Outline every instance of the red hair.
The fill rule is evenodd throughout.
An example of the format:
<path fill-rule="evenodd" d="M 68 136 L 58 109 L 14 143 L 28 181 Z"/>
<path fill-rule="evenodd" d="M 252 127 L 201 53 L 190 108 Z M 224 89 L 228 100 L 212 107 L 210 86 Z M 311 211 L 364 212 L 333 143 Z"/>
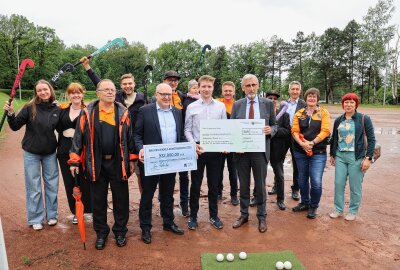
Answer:
<path fill-rule="evenodd" d="M 342 98 L 342 108 L 344 108 L 344 102 L 347 100 L 352 100 L 356 102 L 356 109 L 357 109 L 359 104 L 359 100 L 358 96 L 354 93 L 349 93 L 345 94 Z"/>

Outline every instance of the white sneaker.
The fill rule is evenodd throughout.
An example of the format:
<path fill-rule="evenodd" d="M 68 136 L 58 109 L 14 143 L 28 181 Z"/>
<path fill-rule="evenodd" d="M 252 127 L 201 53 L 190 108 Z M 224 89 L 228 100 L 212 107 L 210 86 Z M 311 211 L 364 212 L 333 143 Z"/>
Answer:
<path fill-rule="evenodd" d="M 32 227 L 35 231 L 38 231 L 43 229 L 43 225 L 40 223 L 36 224 L 33 224 Z"/>
<path fill-rule="evenodd" d="M 49 219 L 47 223 L 49 226 L 53 226 L 57 224 L 58 220 L 54 218 L 53 219 Z"/>
<path fill-rule="evenodd" d="M 334 219 L 340 217 L 344 216 L 343 215 L 343 213 L 341 212 L 334 211 L 336 212 L 333 212 L 329 214 L 330 218 Z"/>
<path fill-rule="evenodd" d="M 74 215 L 72 221 L 73 224 L 78 224 L 78 221 L 76 215 Z"/>
<path fill-rule="evenodd" d="M 348 213 L 345 218 L 345 220 L 350 221 L 354 221 L 356 219 L 356 215 L 351 213 Z"/>

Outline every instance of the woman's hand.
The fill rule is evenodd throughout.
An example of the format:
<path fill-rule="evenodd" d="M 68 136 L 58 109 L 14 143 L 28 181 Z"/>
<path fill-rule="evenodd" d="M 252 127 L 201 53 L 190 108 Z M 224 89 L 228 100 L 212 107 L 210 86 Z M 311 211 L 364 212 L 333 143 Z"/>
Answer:
<path fill-rule="evenodd" d="M 10 105 L 7 100 L 6 103 L 3 108 L 4 110 L 8 112 L 9 115 L 14 113 L 14 108 L 13 110 L 12 101 Z"/>
<path fill-rule="evenodd" d="M 364 173 L 368 170 L 372 163 L 372 161 L 367 158 L 364 158 L 364 159 L 361 164 L 361 169 Z"/>
<path fill-rule="evenodd" d="M 330 164 L 333 166 L 335 166 L 336 161 L 335 163 L 335 157 L 331 156 L 330 157 Z"/>
<path fill-rule="evenodd" d="M 305 152 L 313 151 L 312 150 L 314 144 L 311 142 L 306 140 L 303 142 L 301 142 L 300 146 L 302 147 Z"/>

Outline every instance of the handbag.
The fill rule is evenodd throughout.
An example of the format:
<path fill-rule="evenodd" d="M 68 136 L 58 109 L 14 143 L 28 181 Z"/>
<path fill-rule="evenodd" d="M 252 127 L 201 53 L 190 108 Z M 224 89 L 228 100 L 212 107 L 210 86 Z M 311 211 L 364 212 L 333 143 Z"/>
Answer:
<path fill-rule="evenodd" d="M 381 155 L 381 146 L 380 144 L 376 142 L 375 145 L 375 147 L 373 153 L 372 162 L 375 162 Z M 364 144 L 367 152 L 368 143 L 367 145 L 367 142 L 366 133 L 365 129 L 364 120 L 364 115 L 363 113 L 362 120 L 362 125 L 364 133 Z"/>

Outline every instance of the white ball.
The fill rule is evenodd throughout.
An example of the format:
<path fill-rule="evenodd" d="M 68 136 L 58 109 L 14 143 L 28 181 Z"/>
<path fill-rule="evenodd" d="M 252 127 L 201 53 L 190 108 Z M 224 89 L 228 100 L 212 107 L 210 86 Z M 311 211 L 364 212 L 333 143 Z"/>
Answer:
<path fill-rule="evenodd" d="M 216 259 L 218 262 L 222 262 L 224 259 L 224 255 L 220 253 L 218 255 L 217 253 Z"/>
<path fill-rule="evenodd" d="M 232 262 L 234 259 L 234 255 L 232 253 L 228 253 L 226 256 L 227 261 Z"/>
<path fill-rule="evenodd" d="M 247 256 L 246 252 L 243 252 L 243 251 L 239 253 L 239 258 L 243 260 L 244 260 L 248 257 Z"/>
<path fill-rule="evenodd" d="M 284 269 L 284 263 L 282 261 L 278 261 L 277 263 L 276 261 L 276 269 L 280 270 Z"/>
<path fill-rule="evenodd" d="M 292 265 L 290 261 L 285 261 L 284 264 L 284 268 L 287 269 L 292 269 Z"/>

